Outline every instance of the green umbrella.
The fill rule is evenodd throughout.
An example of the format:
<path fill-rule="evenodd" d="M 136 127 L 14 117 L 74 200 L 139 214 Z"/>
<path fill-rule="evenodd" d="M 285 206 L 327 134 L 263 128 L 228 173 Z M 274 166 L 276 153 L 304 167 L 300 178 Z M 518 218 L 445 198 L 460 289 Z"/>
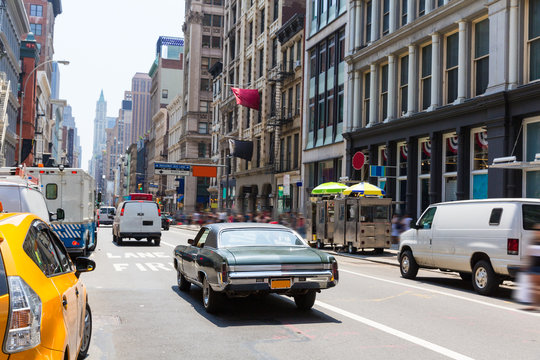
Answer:
<path fill-rule="evenodd" d="M 311 193 L 314 194 L 335 194 L 340 193 L 347 188 L 347 185 L 335 182 L 328 182 L 319 185 L 313 189 Z"/>

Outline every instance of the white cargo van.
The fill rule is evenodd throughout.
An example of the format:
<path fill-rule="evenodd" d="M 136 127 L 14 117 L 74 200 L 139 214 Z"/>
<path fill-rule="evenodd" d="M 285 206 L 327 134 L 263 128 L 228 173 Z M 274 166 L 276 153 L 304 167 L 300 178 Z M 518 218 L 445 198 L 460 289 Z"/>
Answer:
<path fill-rule="evenodd" d="M 156 246 L 159 246 L 161 237 L 161 215 L 157 203 L 150 201 L 138 200 L 124 201 L 118 205 L 113 224 L 113 241 L 122 246 L 123 238 L 132 238 L 139 240 L 145 238 L 150 242 L 153 240 Z"/>
<path fill-rule="evenodd" d="M 458 272 L 464 280 L 472 279 L 472 284 L 476 292 L 483 295 L 489 294 L 496 289 L 503 280 L 513 278 L 518 270 L 524 266 L 526 259 L 526 246 L 535 226 L 540 223 L 540 199 L 486 199 L 449 202 L 434 204 L 428 207 L 416 223 L 411 224 L 411 229 L 401 234 L 398 258 L 401 273 L 403 277 L 412 279 L 416 277 L 419 268 L 432 268 Z"/>

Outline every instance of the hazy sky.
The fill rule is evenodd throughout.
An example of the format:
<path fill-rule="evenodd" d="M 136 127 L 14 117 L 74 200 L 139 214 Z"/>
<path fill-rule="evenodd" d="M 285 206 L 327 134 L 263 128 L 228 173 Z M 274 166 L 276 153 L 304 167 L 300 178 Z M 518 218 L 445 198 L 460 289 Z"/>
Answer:
<path fill-rule="evenodd" d="M 131 79 L 136 72 L 148 72 L 155 58 L 156 42 L 160 35 L 183 37 L 181 27 L 184 21 L 184 0 L 94 0 L 87 2 L 76 0 L 62 0 L 63 13 L 56 17 L 54 40 L 55 60 L 70 60 L 70 65 L 60 65 L 60 98 L 67 100 L 72 107 L 82 146 L 82 167 L 87 169 L 93 146 L 93 127 L 96 104 L 102 88 L 107 102 L 107 115 L 116 117 L 126 90 L 131 90 Z"/>

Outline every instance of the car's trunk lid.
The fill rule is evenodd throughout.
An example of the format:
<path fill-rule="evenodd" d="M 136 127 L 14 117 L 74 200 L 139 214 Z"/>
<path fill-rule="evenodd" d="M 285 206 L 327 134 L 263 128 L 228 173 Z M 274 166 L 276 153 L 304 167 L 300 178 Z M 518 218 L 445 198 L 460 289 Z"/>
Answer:
<path fill-rule="evenodd" d="M 308 247 L 288 246 L 281 246 L 277 247 L 273 246 L 246 246 L 244 247 L 240 247 L 228 248 L 226 249 L 232 256 L 234 263 L 230 263 L 231 257 L 229 257 L 229 265 L 262 265 L 285 264 L 306 264 L 321 263 L 322 259 L 317 251 Z"/>

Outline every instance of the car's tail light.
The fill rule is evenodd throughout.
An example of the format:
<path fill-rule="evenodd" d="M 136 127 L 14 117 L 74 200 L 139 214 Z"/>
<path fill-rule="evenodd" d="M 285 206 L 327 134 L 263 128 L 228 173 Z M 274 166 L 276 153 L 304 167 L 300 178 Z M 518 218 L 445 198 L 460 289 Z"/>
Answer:
<path fill-rule="evenodd" d="M 121 211 L 120 216 L 123 216 L 124 214 L 124 208 L 122 208 Z"/>
<path fill-rule="evenodd" d="M 23 279 L 18 276 L 8 276 L 9 285 L 10 309 L 7 334 L 4 344 L 4 349 L 6 353 L 13 353 L 29 349 L 35 347 L 41 343 L 40 332 L 42 313 L 42 304 L 41 300 L 37 294 Z"/>
<path fill-rule="evenodd" d="M 332 271 L 333 279 L 331 280 L 335 281 L 339 280 L 338 264 L 337 261 L 334 260 L 332 263 Z"/>
<path fill-rule="evenodd" d="M 158 207 L 158 216 L 161 216 L 161 211 Z"/>
<path fill-rule="evenodd" d="M 224 283 L 228 282 L 228 267 L 226 263 L 224 263 L 221 265 L 220 278 L 222 283 Z"/>
<path fill-rule="evenodd" d="M 508 238 L 507 241 L 507 254 L 510 255 L 518 255 L 519 253 L 519 239 L 513 238 Z"/>

